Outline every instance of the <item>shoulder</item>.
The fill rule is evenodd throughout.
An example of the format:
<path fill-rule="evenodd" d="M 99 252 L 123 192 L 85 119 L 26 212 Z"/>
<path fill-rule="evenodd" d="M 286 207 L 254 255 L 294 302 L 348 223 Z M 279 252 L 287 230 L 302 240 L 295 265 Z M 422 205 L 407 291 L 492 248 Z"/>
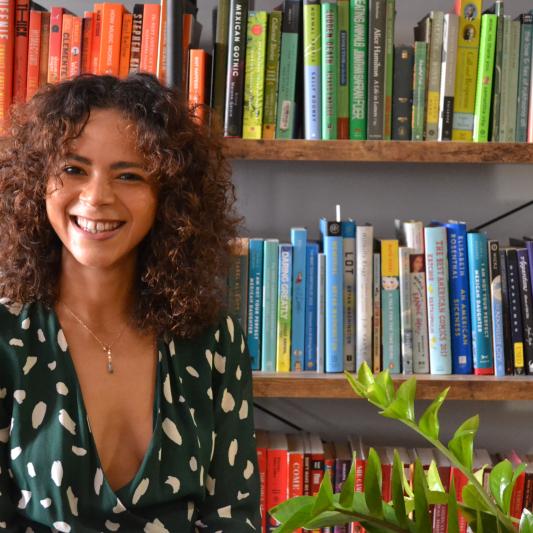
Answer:
<path fill-rule="evenodd" d="M 14 302 L 6 298 L 0 298 L 0 346 L 5 339 L 9 340 L 15 333 L 23 328 L 23 323 L 27 316 L 28 307 L 29 306 Z"/>

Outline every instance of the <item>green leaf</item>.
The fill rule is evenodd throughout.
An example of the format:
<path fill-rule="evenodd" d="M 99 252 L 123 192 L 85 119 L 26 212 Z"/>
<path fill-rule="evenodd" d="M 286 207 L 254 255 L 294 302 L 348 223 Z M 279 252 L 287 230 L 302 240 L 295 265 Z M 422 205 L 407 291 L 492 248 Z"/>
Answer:
<path fill-rule="evenodd" d="M 349 508 L 351 507 L 353 502 L 354 496 L 355 477 L 356 457 L 355 452 L 353 455 L 351 467 L 347 477 L 342 486 L 340 495 L 339 499 L 339 503 L 342 507 Z"/>
<path fill-rule="evenodd" d="M 533 533 L 533 514 L 529 510 L 525 509 L 524 510 L 521 517 L 519 529 L 519 533 Z"/>
<path fill-rule="evenodd" d="M 312 516 L 316 516 L 332 507 L 334 502 L 333 495 L 333 490 L 329 471 L 326 471 L 324 474 L 315 502 L 312 512 Z"/>
<path fill-rule="evenodd" d="M 345 370 L 344 374 L 349 383 L 356 394 L 362 398 L 366 398 L 367 396 L 366 391 L 366 387 L 361 384 L 360 381 L 356 380 L 352 374 Z"/>
<path fill-rule="evenodd" d="M 463 503 L 467 506 L 475 510 L 482 511 L 488 511 L 489 509 L 487 505 L 482 497 L 476 488 L 469 481 L 462 491 L 462 495 Z"/>
<path fill-rule="evenodd" d="M 307 505 L 313 506 L 315 501 L 316 497 L 312 496 L 298 496 L 285 501 L 270 509 L 268 513 L 281 523 L 283 523 L 287 521 L 301 508 Z"/>
<path fill-rule="evenodd" d="M 385 408 L 381 414 L 389 418 L 403 420 L 407 420 L 411 422 L 415 422 L 415 413 L 414 402 L 416 390 L 416 378 L 413 377 L 401 384 L 396 393 L 395 399 Z"/>
<path fill-rule="evenodd" d="M 418 457 L 415 462 L 414 481 L 415 516 L 416 530 L 417 533 L 426 533 L 431 532 L 431 524 L 428 505 L 427 494 L 428 488 L 425 473 Z"/>
<path fill-rule="evenodd" d="M 319 515 L 311 519 L 302 526 L 309 530 L 319 529 L 323 527 L 327 527 L 339 525 L 343 525 L 354 521 L 354 517 L 350 514 L 344 513 L 337 511 L 324 511 Z"/>
<path fill-rule="evenodd" d="M 438 417 L 439 411 L 449 391 L 449 386 L 439 394 L 439 395 L 424 412 L 420 418 L 418 424 L 420 431 L 427 437 L 434 440 L 438 440 L 440 428 Z"/>
<path fill-rule="evenodd" d="M 506 459 L 495 465 L 489 475 L 489 485 L 490 491 L 496 503 L 503 513 L 509 514 L 510 500 L 510 494 L 508 489 L 511 484 L 513 476 L 513 470 L 510 461 Z"/>
<path fill-rule="evenodd" d="M 278 527 L 274 529 L 274 533 L 292 533 L 296 530 L 304 526 L 312 517 L 313 502 L 303 504 L 298 510 L 297 510 L 287 519 L 281 523 Z M 275 517 L 280 522 L 279 518 Z"/>
<path fill-rule="evenodd" d="M 394 454 L 392 476 L 392 498 L 393 506 L 398 523 L 403 527 L 408 527 L 408 520 L 405 507 L 402 476 L 404 471 L 403 468 L 403 464 L 397 451 L 398 450 L 394 450 Z"/>
<path fill-rule="evenodd" d="M 448 508 L 447 512 L 448 516 L 448 533 L 460 533 L 458 519 L 458 510 L 456 493 L 455 489 L 455 485 L 452 478 L 450 484 L 449 494 L 448 501 Z"/>
<path fill-rule="evenodd" d="M 375 380 L 375 386 L 381 390 L 384 397 L 383 407 L 387 407 L 393 400 L 395 395 L 394 385 L 393 384 L 392 379 L 388 370 L 385 370 L 376 375 Z"/>
<path fill-rule="evenodd" d="M 383 512 L 382 509 L 382 473 L 380 460 L 376 451 L 372 448 L 370 448 L 367 459 L 364 478 L 365 496 L 365 500 L 368 508 L 371 515 L 381 517 Z"/>
<path fill-rule="evenodd" d="M 477 523 L 476 533 L 484 533 L 483 526 L 483 522 L 481 518 L 481 513 L 479 509 L 477 512 Z M 464 492 L 463 490 L 463 494 L 464 496 Z"/>
<path fill-rule="evenodd" d="M 453 438 L 449 441 L 448 446 L 449 450 L 453 453 L 457 460 L 468 470 L 472 470 L 473 450 L 473 442 L 479 426 L 479 416 L 475 415 L 464 422 L 456 431 Z"/>
<path fill-rule="evenodd" d="M 430 491 L 440 492 L 444 493 L 445 491 L 444 487 L 442 483 L 436 462 L 432 460 L 428 469 L 427 474 L 427 479 L 428 487 Z"/>
<path fill-rule="evenodd" d="M 363 362 L 360 366 L 357 374 L 359 383 L 367 388 L 374 384 L 375 380 L 374 381 L 374 376 L 371 370 L 366 362 Z"/>

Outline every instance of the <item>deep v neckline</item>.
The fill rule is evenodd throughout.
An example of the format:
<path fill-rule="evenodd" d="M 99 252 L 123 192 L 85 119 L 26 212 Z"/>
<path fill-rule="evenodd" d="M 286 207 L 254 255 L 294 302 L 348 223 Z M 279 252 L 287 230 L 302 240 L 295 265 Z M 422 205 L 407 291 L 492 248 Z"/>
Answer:
<path fill-rule="evenodd" d="M 131 480 L 121 487 L 116 489 L 112 487 L 103 468 L 97 446 L 90 427 L 90 422 L 87 409 L 80 382 L 64 331 L 56 311 L 53 307 L 51 310 L 53 320 L 54 332 L 55 338 L 59 340 L 58 336 L 60 331 L 64 338 L 65 342 L 64 348 L 58 343 L 58 352 L 64 360 L 70 371 L 74 382 L 83 421 L 81 421 L 88 436 L 89 443 L 94 452 L 96 465 L 102 471 L 103 484 L 122 501 L 130 495 L 132 487 L 137 485 L 153 453 L 156 441 L 159 437 L 159 428 L 161 427 L 160 414 L 160 403 L 161 355 L 163 352 L 163 340 L 158 337 L 156 341 L 156 370 L 154 396 L 152 414 L 152 434 L 149 443 L 142 460 L 137 470 Z"/>

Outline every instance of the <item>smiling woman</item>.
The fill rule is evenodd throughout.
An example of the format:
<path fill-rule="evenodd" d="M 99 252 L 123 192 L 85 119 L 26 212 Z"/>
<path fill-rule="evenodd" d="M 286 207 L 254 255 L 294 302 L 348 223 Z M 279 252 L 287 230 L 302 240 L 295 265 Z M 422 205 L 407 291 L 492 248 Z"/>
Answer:
<path fill-rule="evenodd" d="M 250 360 L 239 324 L 223 312 L 223 291 L 230 250 L 228 244 L 240 222 L 233 210 L 234 190 L 218 137 L 194 121 L 178 94 L 161 86 L 152 76 L 136 75 L 123 81 L 109 76 L 85 76 L 44 89 L 14 113 L 12 132 L 0 156 L 0 485 L 0 530 L 114 531 L 187 532 L 199 528 L 237 532 L 259 529 L 259 492 L 252 409 Z"/>

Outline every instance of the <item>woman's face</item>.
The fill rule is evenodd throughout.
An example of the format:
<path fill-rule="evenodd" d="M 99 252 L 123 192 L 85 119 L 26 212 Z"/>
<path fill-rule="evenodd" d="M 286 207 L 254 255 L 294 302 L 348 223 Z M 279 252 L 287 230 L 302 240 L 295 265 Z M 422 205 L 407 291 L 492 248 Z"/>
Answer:
<path fill-rule="evenodd" d="M 122 117 L 121 113 L 116 109 L 92 110 L 90 117 L 80 136 L 72 142 L 69 153 L 60 167 L 59 180 L 49 176 L 47 187 L 46 207 L 49 221 L 63 244 L 65 252 L 69 254 L 79 263 L 87 267 L 108 268 L 136 258 L 136 248 L 150 230 L 154 222 L 157 204 L 157 192 L 146 171 L 142 155 L 136 150 L 133 139 L 133 125 Z"/>

